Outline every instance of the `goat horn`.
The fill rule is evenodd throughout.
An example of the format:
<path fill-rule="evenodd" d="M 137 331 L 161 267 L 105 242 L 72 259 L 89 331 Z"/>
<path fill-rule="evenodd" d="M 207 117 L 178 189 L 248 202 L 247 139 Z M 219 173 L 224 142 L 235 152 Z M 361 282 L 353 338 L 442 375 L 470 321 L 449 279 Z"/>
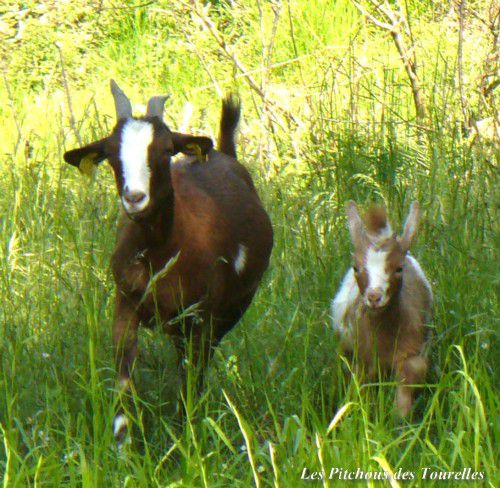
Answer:
<path fill-rule="evenodd" d="M 151 117 L 155 117 L 153 116 L 159 117 L 161 120 L 163 116 L 163 112 L 165 101 L 170 97 L 167 95 L 163 96 L 154 96 L 148 101 L 147 108 L 146 116 Z"/>
<path fill-rule="evenodd" d="M 130 100 L 128 98 L 113 79 L 111 79 L 110 84 L 111 90 L 115 103 L 116 115 L 118 120 L 125 118 L 132 117 L 132 108 Z"/>

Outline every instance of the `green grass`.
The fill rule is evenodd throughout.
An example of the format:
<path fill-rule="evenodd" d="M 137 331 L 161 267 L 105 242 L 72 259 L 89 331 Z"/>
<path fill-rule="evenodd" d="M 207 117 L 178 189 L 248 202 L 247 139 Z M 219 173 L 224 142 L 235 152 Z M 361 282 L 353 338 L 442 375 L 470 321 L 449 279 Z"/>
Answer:
<path fill-rule="evenodd" d="M 1 151 L 0 171 L 0 478 L 5 486 L 308 486 L 300 474 L 325 469 L 380 471 L 386 466 L 415 473 L 414 486 L 455 484 L 421 479 L 424 466 L 436 471 L 483 471 L 487 487 L 498 484 L 498 294 L 496 184 L 498 158 L 490 140 L 472 142 L 462 135 L 456 64 L 457 20 L 448 12 L 425 2 L 409 1 L 423 80 L 431 115 L 425 136 L 418 138 L 410 90 L 395 49 L 385 33 L 363 23 L 352 3 L 344 1 L 283 2 L 276 18 L 269 3 L 257 2 L 211 2 L 210 16 L 232 50 L 276 108 L 266 112 L 263 102 L 183 1 L 160 1 L 137 9 L 130 3 L 103 2 L 104 10 L 79 0 L 52 8 L 41 2 L 9 2 L 4 8 L 4 81 L 0 88 Z M 76 145 L 77 134 L 85 142 L 101 136 L 113 125 L 113 108 L 107 81 L 114 76 L 136 103 L 164 90 L 172 94 L 165 118 L 173 128 L 181 122 L 188 99 L 194 105 L 189 130 L 215 135 L 221 92 L 236 85 L 245 104 L 239 151 L 252 174 L 275 228 L 275 244 L 270 267 L 249 311 L 222 343 L 209 369 L 203 396 L 189 404 L 186 424 L 179 426 L 175 415 L 178 381 L 172 344 L 158 331 L 141 332 L 136 388 L 129 414 L 133 420 L 133 443 L 123 455 L 115 452 L 111 427 L 116 401 L 110 333 L 114 292 L 109 265 L 119 207 L 111 174 L 104 163 L 92 181 L 62 162 L 62 152 Z M 394 383 L 345 386 L 336 340 L 330 327 L 329 303 L 351 259 L 343 202 L 353 198 L 362 203 L 385 200 L 399 225 L 414 198 L 422 203 L 424 218 L 414 250 L 432 282 L 436 296 L 431 370 L 411 422 L 398 422 L 393 415 Z M 469 16 L 464 49 L 468 109 L 479 116 L 490 115 L 476 88 L 491 39 L 480 22 Z M 68 89 L 66 93 L 56 42 L 61 46 Z M 486 17 L 487 1 L 468 2 Z M 71 127 L 68 93 L 76 122 Z M 337 411 L 341 420 L 327 430 Z M 17 39 L 20 17 L 26 26 Z M 317 482 L 336 487 L 335 481 Z"/>

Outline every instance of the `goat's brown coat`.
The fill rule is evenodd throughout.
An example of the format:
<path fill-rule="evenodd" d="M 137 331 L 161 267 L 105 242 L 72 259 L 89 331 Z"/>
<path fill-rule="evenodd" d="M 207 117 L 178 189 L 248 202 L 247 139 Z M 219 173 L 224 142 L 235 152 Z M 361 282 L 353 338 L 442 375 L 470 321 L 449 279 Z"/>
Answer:
<path fill-rule="evenodd" d="M 270 249 L 272 245 L 272 232 L 268 218 L 254 189 L 235 172 L 247 171 L 233 159 L 219 152 L 211 152 L 206 162 L 200 163 L 193 157 L 187 157 L 171 166 L 171 177 L 173 198 L 152 221 L 136 222 L 123 215 L 120 221 L 116 248 L 112 260 L 112 266 L 119 293 L 128 301 L 138 305 L 137 318 L 147 324 L 159 314 L 165 324 L 174 317 L 185 307 L 200 302 L 199 312 L 204 319 L 212 321 L 211 334 L 216 343 L 233 326 L 246 308 L 268 263 Z M 155 284 L 155 294 L 143 297 L 150 279 L 166 265 L 167 261 L 176 256 L 177 260 L 165 276 L 159 278 Z M 241 275 L 236 272 L 233 263 L 241 243 L 248 249 L 248 257 Z M 165 325 L 169 334 L 182 335 L 181 324 Z M 134 328 L 134 320 L 131 316 L 130 329 Z M 122 312 L 118 306 L 118 316 Z"/>

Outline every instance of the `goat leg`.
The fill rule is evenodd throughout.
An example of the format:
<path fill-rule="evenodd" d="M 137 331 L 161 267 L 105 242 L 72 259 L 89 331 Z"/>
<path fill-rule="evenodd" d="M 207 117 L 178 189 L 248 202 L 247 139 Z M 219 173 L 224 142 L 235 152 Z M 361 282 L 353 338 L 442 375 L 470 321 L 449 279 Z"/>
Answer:
<path fill-rule="evenodd" d="M 120 394 L 119 409 L 114 418 L 113 425 L 113 432 L 119 447 L 129 440 L 128 435 L 128 420 L 124 412 L 122 404 L 122 397 L 130 391 L 131 387 L 131 375 L 133 364 L 137 355 L 137 331 L 139 324 L 139 319 L 135 309 L 127 300 L 120 290 L 118 290 L 115 306 L 115 313 L 113 325 L 112 336 L 115 355 L 115 359 L 118 375 Z"/>
<path fill-rule="evenodd" d="M 402 361 L 397 368 L 397 378 L 399 382 L 396 392 L 396 397 L 395 402 L 397 411 L 402 418 L 406 417 L 409 413 L 412 407 L 415 390 L 415 386 L 406 386 L 422 383 L 425 378 L 427 370 L 427 360 L 422 356 L 412 356 Z"/>

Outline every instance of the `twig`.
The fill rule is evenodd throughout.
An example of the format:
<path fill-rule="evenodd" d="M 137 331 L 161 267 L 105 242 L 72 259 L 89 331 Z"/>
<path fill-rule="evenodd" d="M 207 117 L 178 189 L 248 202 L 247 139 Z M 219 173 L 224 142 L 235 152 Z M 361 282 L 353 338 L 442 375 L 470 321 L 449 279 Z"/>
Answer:
<path fill-rule="evenodd" d="M 148 6 L 156 3 L 156 0 L 151 1 L 140 4 L 124 6 L 114 7 L 116 6 L 108 7 L 104 7 L 100 6 L 99 11 L 108 10 L 127 10 L 139 8 Z"/>
<path fill-rule="evenodd" d="M 254 90 L 264 102 L 268 104 L 271 108 L 284 114 L 289 119 L 293 121 L 295 125 L 302 126 L 301 122 L 287 109 L 279 105 L 275 101 L 266 100 L 265 94 L 255 79 L 250 74 L 250 70 L 248 70 L 226 43 L 225 40 L 220 33 L 212 20 L 201 11 L 196 0 L 191 3 L 188 3 L 183 0 L 180 0 L 180 3 L 191 11 L 194 12 L 214 39 L 223 53 L 230 59 L 237 70 L 245 74 L 244 76 L 252 90 Z M 269 110 L 270 114 L 272 114 L 274 110 Z"/>
<path fill-rule="evenodd" d="M 59 52 L 61 66 L 61 70 L 62 74 L 64 87 L 67 99 L 69 113 L 70 125 L 72 129 L 79 144 L 82 145 L 82 142 L 79 131 L 77 130 L 76 123 L 72 106 L 71 98 L 68 85 L 67 80 L 65 69 L 64 60 L 62 50 L 58 43 L 54 42 L 55 45 Z"/>
<path fill-rule="evenodd" d="M 264 64 L 264 68 L 262 76 L 262 85 L 264 88 L 267 84 L 269 71 L 268 67 L 271 65 L 272 60 L 272 56 L 277 29 L 278 24 L 281 16 L 281 5 L 276 6 L 278 7 L 273 8 L 274 17 L 271 36 L 267 48 L 267 54 L 266 59 Z"/>
<path fill-rule="evenodd" d="M 417 64 L 413 40 L 411 46 L 408 47 L 401 33 L 401 26 L 403 26 L 406 34 L 412 36 L 406 18 L 400 9 L 397 13 L 393 11 L 386 1 L 382 3 L 375 0 L 370 0 L 376 11 L 380 12 L 392 23 L 383 22 L 370 13 L 366 11 L 360 3 L 355 0 L 351 0 L 361 13 L 371 22 L 379 27 L 389 31 L 397 49 L 404 66 L 409 79 L 412 91 L 416 113 L 417 125 L 425 126 L 425 121 L 427 117 L 427 109 L 424 95 L 417 72 Z"/>
<path fill-rule="evenodd" d="M 6 71 L 7 71 L 5 66 L 2 66 L 2 71 L 4 82 L 6 88 L 8 99 L 8 103 L 12 113 L 16 127 L 18 135 L 17 141 L 15 145 L 15 152 L 17 152 L 17 149 L 22 138 L 22 127 L 17 115 L 14 104 L 14 100 L 7 77 Z"/>
<path fill-rule="evenodd" d="M 201 55 L 195 43 L 191 39 L 186 30 L 181 24 L 179 26 L 183 33 L 185 38 L 195 53 L 202 66 L 209 77 L 212 83 L 220 97 L 222 97 L 222 90 L 217 81 L 214 77 L 212 73 Z"/>
<path fill-rule="evenodd" d="M 466 0 L 460 0 L 459 17 L 459 30 L 458 45 L 457 60 L 458 78 L 460 97 L 463 120 L 464 124 L 468 125 L 468 118 L 466 108 L 466 102 L 464 89 L 463 74 L 463 50 L 464 28 L 464 18 L 466 6 Z"/>
<path fill-rule="evenodd" d="M 287 9 L 289 25 L 291 39 L 295 57 L 297 60 L 299 57 L 298 50 L 297 48 L 294 29 L 292 15 L 291 11 L 290 0 L 287 0 Z M 298 69 L 303 86 L 305 83 L 301 67 L 299 64 Z"/>
<path fill-rule="evenodd" d="M 390 31 L 393 29 L 393 25 L 379 20 L 364 9 L 361 4 L 360 4 L 354 0 L 352 0 L 353 4 L 356 6 L 363 16 L 364 16 L 374 24 L 379 27 Z"/>

